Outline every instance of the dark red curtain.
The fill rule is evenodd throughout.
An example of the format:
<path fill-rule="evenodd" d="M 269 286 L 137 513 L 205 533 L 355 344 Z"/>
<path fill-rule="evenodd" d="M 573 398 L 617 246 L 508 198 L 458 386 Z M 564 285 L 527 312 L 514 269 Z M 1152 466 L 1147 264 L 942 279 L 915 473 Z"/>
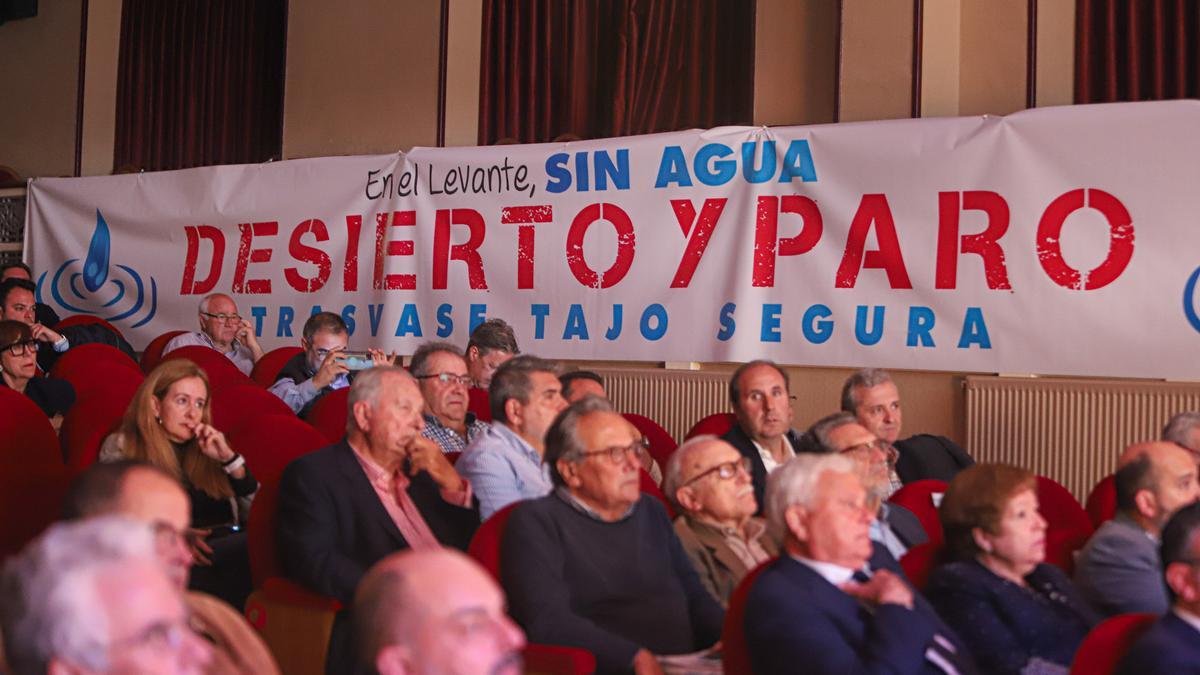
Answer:
<path fill-rule="evenodd" d="M 749 124 L 752 118 L 754 14 L 754 0 L 484 0 L 479 143 L 489 145 L 505 138 L 521 142 L 546 142 L 563 135 L 592 138 L 734 124 Z"/>
<path fill-rule="evenodd" d="M 1077 0 L 1076 71 L 1075 101 L 1085 103 L 1193 98 L 1200 96 L 1200 53 L 1197 48 L 1200 37 L 1200 4 L 1193 0 Z"/>
<path fill-rule="evenodd" d="M 251 163 L 280 157 L 282 141 L 282 106 L 287 0 L 124 0 L 119 51 L 114 169 L 164 170 L 216 164 Z"/>

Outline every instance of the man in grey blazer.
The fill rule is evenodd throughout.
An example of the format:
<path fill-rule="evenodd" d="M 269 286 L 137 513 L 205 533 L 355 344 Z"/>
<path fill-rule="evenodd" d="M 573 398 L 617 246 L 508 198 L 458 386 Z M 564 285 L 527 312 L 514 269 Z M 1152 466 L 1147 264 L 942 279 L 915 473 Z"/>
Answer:
<path fill-rule="evenodd" d="M 1188 452 L 1174 443 L 1160 441 L 1132 445 L 1123 452 L 1115 478 L 1118 512 L 1114 518 L 1101 526 L 1077 556 L 1075 580 L 1079 589 L 1098 612 L 1108 616 L 1130 612 L 1165 613 L 1170 605 L 1163 580 L 1159 554 L 1159 539 L 1162 528 L 1174 513 L 1183 507 L 1197 501 L 1200 491 L 1197 482 L 1197 465 Z"/>

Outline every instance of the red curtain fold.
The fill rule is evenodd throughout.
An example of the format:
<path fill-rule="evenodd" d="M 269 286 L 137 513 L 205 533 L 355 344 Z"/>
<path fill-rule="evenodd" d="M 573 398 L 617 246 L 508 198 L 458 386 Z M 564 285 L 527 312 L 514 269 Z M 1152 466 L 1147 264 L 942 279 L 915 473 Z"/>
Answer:
<path fill-rule="evenodd" d="M 1075 99 L 1077 103 L 1087 103 L 1195 98 L 1200 95 L 1200 4 L 1192 0 L 1077 0 L 1076 63 Z"/>
<path fill-rule="evenodd" d="M 499 141 L 544 142 L 566 134 L 589 138 L 647 133 L 732 124 L 749 124 L 752 117 L 754 26 L 754 1 L 748 0 L 484 0 L 479 142 L 484 145 Z"/>
<path fill-rule="evenodd" d="M 258 162 L 281 156 L 283 79 L 285 59 L 286 0 L 124 0 L 118 67 L 114 169 L 166 170 L 206 165 Z"/>

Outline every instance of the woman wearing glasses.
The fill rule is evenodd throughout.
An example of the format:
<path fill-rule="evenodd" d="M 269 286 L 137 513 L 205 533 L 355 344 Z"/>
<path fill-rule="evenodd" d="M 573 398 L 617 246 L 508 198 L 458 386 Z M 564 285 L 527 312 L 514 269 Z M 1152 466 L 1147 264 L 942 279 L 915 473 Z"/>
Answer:
<path fill-rule="evenodd" d="M 106 438 L 98 456 L 101 462 L 126 458 L 146 461 L 179 478 L 190 499 L 192 524 L 198 534 L 194 551 L 198 566 L 193 568 L 191 587 L 218 595 L 240 608 L 249 592 L 249 573 L 244 526 L 250 499 L 259 486 L 241 455 L 231 449 L 223 434 L 211 425 L 211 405 L 207 375 L 194 362 L 184 359 L 173 359 L 162 363 L 149 374 L 135 394 L 118 431 Z"/>
<path fill-rule="evenodd" d="M 0 385 L 22 393 L 34 402 L 46 415 L 56 430 L 60 427 L 64 414 L 75 401 L 75 393 L 70 383 L 60 379 L 48 377 L 38 377 L 36 362 L 38 342 L 33 338 L 31 329 L 27 324 L 12 320 L 2 320 L 0 324 Z"/>

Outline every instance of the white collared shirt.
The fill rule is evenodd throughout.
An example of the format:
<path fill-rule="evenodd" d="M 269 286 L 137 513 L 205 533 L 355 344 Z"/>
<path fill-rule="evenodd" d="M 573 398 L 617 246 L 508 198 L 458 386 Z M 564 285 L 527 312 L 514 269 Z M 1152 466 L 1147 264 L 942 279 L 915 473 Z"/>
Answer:
<path fill-rule="evenodd" d="M 832 563 L 817 561 L 796 555 L 791 555 L 793 559 L 811 569 L 827 581 L 836 587 L 840 587 L 851 580 L 856 570 Z M 864 571 L 869 574 L 869 563 L 864 566 Z"/>
<path fill-rule="evenodd" d="M 758 452 L 768 475 L 783 464 L 776 461 L 772 452 L 751 438 L 753 444 Z M 786 457 L 789 459 L 795 456 L 795 452 L 786 436 L 780 437 L 784 447 Z"/>
<path fill-rule="evenodd" d="M 1178 606 L 1172 607 L 1172 612 L 1179 618 L 1185 622 L 1195 630 L 1200 633 L 1200 617 L 1193 613 Z"/>

